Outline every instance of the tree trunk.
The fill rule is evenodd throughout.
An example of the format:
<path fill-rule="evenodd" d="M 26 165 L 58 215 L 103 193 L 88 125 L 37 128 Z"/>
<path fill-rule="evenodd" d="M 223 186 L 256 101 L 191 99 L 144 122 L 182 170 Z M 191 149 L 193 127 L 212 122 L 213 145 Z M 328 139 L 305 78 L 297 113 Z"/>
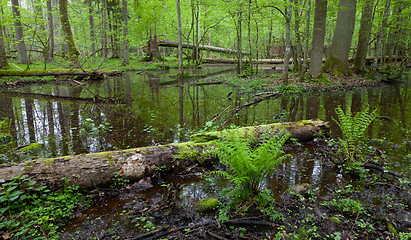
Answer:
<path fill-rule="evenodd" d="M 401 21 L 399 15 L 399 13 L 401 6 L 400 2 L 396 2 L 394 6 L 394 9 L 391 16 L 391 20 L 389 26 L 389 32 L 385 46 L 384 55 L 384 56 L 389 58 L 385 61 L 389 63 L 393 61 L 393 57 L 395 48 L 400 39 L 401 33 L 400 35 L 399 29 L 399 25 Z"/>
<path fill-rule="evenodd" d="M 54 49 L 55 45 L 54 40 L 54 27 L 53 13 L 52 15 L 53 11 L 51 0 L 47 0 L 47 14 L 46 14 L 48 22 L 48 37 L 47 56 L 47 60 L 49 61 L 53 61 L 54 57 Z"/>
<path fill-rule="evenodd" d="M 387 23 L 389 14 L 390 6 L 390 0 L 386 0 L 385 10 L 384 11 L 382 23 L 378 36 L 378 38 L 376 44 L 374 56 L 374 61 L 372 65 L 373 69 L 376 69 L 378 60 L 379 59 L 381 58 L 381 62 L 383 61 L 383 57 L 382 50 L 383 49 L 382 44 L 384 37 L 384 31 L 387 27 Z"/>
<path fill-rule="evenodd" d="M 183 65 L 182 46 L 182 27 L 181 23 L 180 4 L 180 0 L 176 0 L 177 19 L 178 23 L 178 50 L 179 68 L 179 76 L 182 76 L 183 74 Z"/>
<path fill-rule="evenodd" d="M 94 54 L 96 52 L 95 41 L 96 41 L 95 37 L 95 33 L 94 28 L 95 28 L 94 23 L 93 13 L 92 0 L 88 0 L 89 19 L 90 28 L 90 32 L 91 48 L 91 54 Z"/>
<path fill-rule="evenodd" d="M 14 18 L 14 23 L 16 36 L 18 53 L 18 62 L 22 64 L 28 64 L 29 60 L 26 47 L 24 40 L 24 37 L 23 30 L 20 18 L 19 1 L 17 0 L 11 0 L 13 16 Z"/>
<path fill-rule="evenodd" d="M 3 69 L 7 67 L 8 66 L 8 62 L 6 54 L 4 42 L 3 37 L 3 28 L 1 22 L 0 23 L 0 69 Z"/>
<path fill-rule="evenodd" d="M 307 71 L 308 59 L 309 45 L 309 41 L 311 18 L 311 0 L 308 0 L 307 3 L 306 15 L 307 15 L 306 19 L 305 38 L 305 43 L 303 57 L 302 69 L 300 77 L 301 79 L 304 78 L 305 75 Z"/>
<path fill-rule="evenodd" d="M 128 33 L 128 18 L 127 14 L 128 14 L 127 4 L 127 0 L 123 0 L 122 2 L 123 4 L 122 11 L 123 29 L 123 62 L 122 60 L 123 65 L 129 65 L 129 49 L 128 44 L 129 46 Z"/>
<path fill-rule="evenodd" d="M 345 75 L 350 75 L 351 71 L 348 66 L 348 59 L 350 51 L 352 38 L 354 29 L 356 9 L 356 0 L 339 0 L 339 8 L 337 16 L 337 20 L 332 43 L 331 47 L 328 54 L 327 59 L 324 65 L 323 70 L 327 72 L 341 73 Z"/>
<path fill-rule="evenodd" d="M 60 16 L 62 27 L 65 37 L 65 43 L 67 44 L 68 50 L 69 59 L 74 60 L 78 57 L 79 53 L 75 45 L 74 39 L 69 20 L 67 5 L 67 0 L 59 0 L 59 8 Z"/>
<path fill-rule="evenodd" d="M 365 63 L 366 53 L 368 47 L 369 37 L 372 27 L 373 14 L 373 10 L 374 0 L 365 0 L 362 12 L 362 16 L 361 21 L 359 32 L 358 42 L 356 54 L 354 60 L 354 68 L 360 71 L 363 69 Z"/>
<path fill-rule="evenodd" d="M 237 74 L 242 74 L 242 33 L 242 11 L 241 2 L 239 5 L 239 9 L 237 13 L 237 24 L 236 28 L 237 36 Z"/>
<path fill-rule="evenodd" d="M 285 30 L 286 46 L 284 60 L 284 65 L 282 77 L 282 81 L 284 85 L 288 85 L 288 75 L 289 61 L 291 53 L 291 25 L 292 9 L 289 2 L 287 2 L 286 12 L 284 18 L 285 16 Z"/>
<path fill-rule="evenodd" d="M 162 171 L 169 171 L 175 168 L 190 166 L 197 163 L 202 164 L 208 163 L 214 158 L 205 147 L 213 147 L 211 140 L 215 140 L 221 137 L 221 132 L 211 132 L 213 133 L 198 134 L 193 136 L 194 142 L 131 149 L 125 150 L 60 157 L 49 159 L 41 159 L 14 164 L 0 165 L 0 181 L 7 181 L 20 174 L 25 177 L 30 177 L 37 181 L 40 185 L 48 185 L 53 187 L 57 187 L 62 184 L 62 178 L 67 178 L 70 184 L 89 189 L 109 185 L 115 177 L 136 181 L 142 178 L 151 176 L 158 168 L 166 168 Z M 267 137 L 266 133 L 273 134 L 281 129 L 291 133 L 291 137 L 303 141 L 313 138 L 315 134 L 324 129 L 328 129 L 327 123 L 306 120 L 305 122 L 291 123 L 281 123 L 227 130 L 228 133 L 235 131 L 245 135 L 244 136 L 258 139 Z"/>
<path fill-rule="evenodd" d="M 327 0 L 315 0 L 315 14 L 314 19 L 313 36 L 311 52 L 310 74 L 312 78 L 318 78 L 321 74 L 321 70 L 323 61 L 322 60 L 324 53 L 324 41 L 326 30 L 327 3 Z"/>

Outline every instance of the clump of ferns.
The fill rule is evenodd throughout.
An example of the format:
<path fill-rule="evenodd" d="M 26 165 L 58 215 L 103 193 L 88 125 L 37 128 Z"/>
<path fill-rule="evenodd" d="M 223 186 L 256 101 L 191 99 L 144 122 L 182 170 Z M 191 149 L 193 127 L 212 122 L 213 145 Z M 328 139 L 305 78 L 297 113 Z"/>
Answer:
<path fill-rule="evenodd" d="M 342 154 L 346 159 L 346 163 L 350 164 L 355 163 L 363 163 L 362 143 L 365 132 L 376 116 L 377 108 L 371 112 L 369 107 L 353 115 L 349 107 L 345 113 L 339 105 L 335 110 L 338 120 L 333 119 L 338 125 L 342 132 L 342 138 L 338 139 L 341 146 Z"/>
<path fill-rule="evenodd" d="M 264 179 L 286 158 L 291 156 L 283 151 L 284 145 L 291 135 L 284 131 L 280 131 L 275 135 L 261 142 L 253 149 L 251 140 L 245 138 L 239 134 L 226 134 L 220 142 L 216 153 L 221 163 L 228 167 L 228 171 L 215 171 L 214 173 L 228 179 L 234 186 L 228 191 L 228 196 L 231 202 L 229 205 L 236 206 L 236 208 L 247 208 L 260 196 L 265 196 L 268 190 L 264 189 Z"/>

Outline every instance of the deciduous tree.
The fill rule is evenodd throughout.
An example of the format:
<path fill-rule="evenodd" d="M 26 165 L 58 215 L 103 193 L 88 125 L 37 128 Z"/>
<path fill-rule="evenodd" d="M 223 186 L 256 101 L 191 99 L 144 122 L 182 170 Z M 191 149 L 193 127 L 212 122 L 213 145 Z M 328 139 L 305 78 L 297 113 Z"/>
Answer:
<path fill-rule="evenodd" d="M 326 72 L 332 72 L 341 73 L 345 75 L 351 74 L 351 71 L 348 66 L 348 59 L 350 51 L 353 33 L 354 29 L 356 9 L 356 0 L 339 0 L 339 7 L 337 17 L 336 28 L 335 26 L 333 41 L 325 63 L 323 69 Z"/>
<path fill-rule="evenodd" d="M 313 36 L 311 52 L 310 57 L 311 55 L 310 74 L 312 78 L 318 78 L 321 74 L 322 63 L 322 59 L 324 54 L 324 41 L 326 30 L 327 3 L 327 0 L 315 0 L 315 10 L 314 23 Z"/>

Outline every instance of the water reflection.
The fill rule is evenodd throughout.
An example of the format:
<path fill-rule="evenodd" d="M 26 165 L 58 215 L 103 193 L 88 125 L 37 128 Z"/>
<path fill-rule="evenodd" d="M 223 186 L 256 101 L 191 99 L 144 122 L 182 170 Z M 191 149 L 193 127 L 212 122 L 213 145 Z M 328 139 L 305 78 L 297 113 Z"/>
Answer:
<path fill-rule="evenodd" d="M 357 112 L 369 105 L 373 108 L 377 108 L 382 120 L 377 120 L 368 131 L 370 137 L 383 139 L 388 144 L 387 151 L 394 144 L 402 147 L 396 151 L 397 157 L 405 156 L 410 150 L 401 142 L 409 138 L 409 122 L 410 116 L 409 83 L 405 84 L 347 91 L 343 91 L 284 96 L 266 100 L 246 108 L 233 115 L 229 114 L 230 110 L 252 100 L 256 96 L 243 94 L 239 89 L 217 84 L 230 69 L 211 68 L 192 71 L 201 77 L 182 80 L 175 79 L 176 72 L 172 70 L 168 71 L 137 73 L 128 73 L 120 78 L 111 78 L 104 81 L 82 86 L 68 83 L 56 85 L 52 84 L 26 87 L 19 89 L 1 90 L 0 95 L 0 118 L 12 119 L 11 132 L 18 148 L 35 142 L 43 144 L 44 148 L 40 155 L 53 156 L 118 149 L 185 141 L 192 132 L 204 127 L 205 123 L 213 119 L 229 106 L 229 111 L 216 120 L 215 125 L 225 128 L 231 124 L 240 126 L 261 124 L 284 120 L 289 121 L 318 118 L 329 122 L 334 136 L 341 135 L 333 119 L 337 117 L 334 110 L 337 106 Z M 315 171 L 315 160 L 306 165 L 306 171 Z M 3 157 L 3 161 L 9 161 L 9 157 Z M 408 160 L 402 158 L 403 164 Z"/>

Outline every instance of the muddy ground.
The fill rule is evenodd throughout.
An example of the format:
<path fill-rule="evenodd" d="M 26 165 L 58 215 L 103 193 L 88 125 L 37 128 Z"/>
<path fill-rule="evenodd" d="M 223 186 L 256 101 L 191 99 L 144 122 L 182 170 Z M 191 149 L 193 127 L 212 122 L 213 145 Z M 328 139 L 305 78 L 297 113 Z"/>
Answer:
<path fill-rule="evenodd" d="M 238 211 L 229 215 L 229 219 L 225 221 L 218 220 L 219 209 L 206 213 L 198 213 L 193 208 L 182 207 L 178 204 L 180 200 L 182 187 L 178 180 L 203 177 L 207 175 L 210 169 L 196 166 L 183 172 L 178 171 L 171 173 L 158 174 L 149 179 L 145 179 L 140 182 L 111 189 L 101 189 L 93 195 L 95 202 L 115 197 L 123 199 L 139 195 L 123 206 L 121 216 L 122 220 L 117 222 L 119 226 L 112 226 L 109 230 L 97 227 L 99 219 L 95 219 L 89 222 L 80 230 L 70 233 L 66 232 L 61 235 L 61 239 L 199 239 L 409 239 L 411 235 L 411 195 L 409 178 L 396 176 L 379 170 L 368 170 L 363 178 L 344 173 L 335 158 L 331 159 L 326 153 L 336 151 L 329 147 L 324 139 L 316 139 L 304 145 L 314 147 L 316 157 L 321 160 L 324 169 L 343 176 L 342 180 L 325 184 L 325 190 L 313 189 L 306 185 L 295 192 L 291 191 L 278 190 L 273 205 L 278 214 L 274 217 L 263 213 L 255 208 L 253 201 L 245 203 L 250 207 L 248 211 Z M 166 189 L 162 198 L 157 195 L 146 196 L 141 193 L 159 185 Z M 275 175 L 286 176 L 282 169 L 275 171 Z M 292 144 L 287 146 L 288 150 L 297 147 Z M 219 197 L 220 202 L 224 203 L 227 199 Z M 81 217 L 82 213 L 78 212 L 77 217 Z M 383 166 L 383 160 L 379 164 Z"/>

